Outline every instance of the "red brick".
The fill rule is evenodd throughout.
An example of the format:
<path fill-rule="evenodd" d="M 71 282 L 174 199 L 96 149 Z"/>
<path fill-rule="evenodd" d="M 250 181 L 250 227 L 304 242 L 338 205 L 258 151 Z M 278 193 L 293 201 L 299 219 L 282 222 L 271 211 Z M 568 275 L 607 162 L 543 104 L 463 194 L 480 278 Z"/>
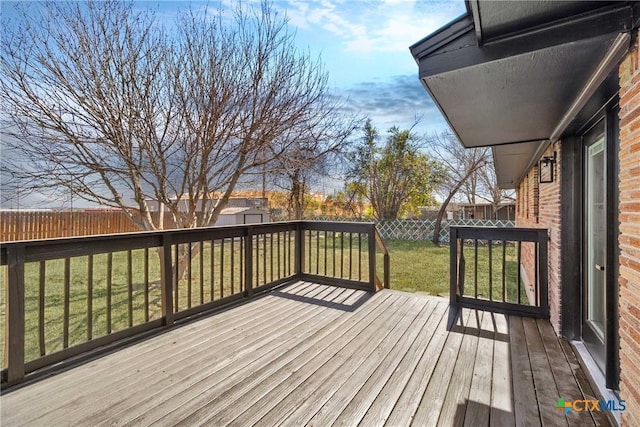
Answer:
<path fill-rule="evenodd" d="M 640 131 L 640 58 L 637 40 L 626 58 L 622 61 L 619 69 L 620 93 L 620 148 L 619 155 L 620 171 L 619 175 L 620 225 L 619 248 L 620 271 L 619 284 L 619 322 L 621 379 L 620 386 L 621 398 L 627 401 L 628 409 L 622 415 L 622 424 L 627 426 L 640 425 L 640 340 L 640 216 Z"/>

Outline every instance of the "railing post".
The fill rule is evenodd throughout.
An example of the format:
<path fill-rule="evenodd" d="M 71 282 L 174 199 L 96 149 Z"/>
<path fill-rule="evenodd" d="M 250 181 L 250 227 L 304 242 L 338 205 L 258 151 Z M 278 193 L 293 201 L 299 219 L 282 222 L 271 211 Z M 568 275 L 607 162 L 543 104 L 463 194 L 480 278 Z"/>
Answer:
<path fill-rule="evenodd" d="M 375 276 L 376 278 L 376 245 L 375 236 L 376 228 L 375 224 L 372 224 L 368 236 L 369 262 L 369 282 L 372 293 L 376 291 Z"/>
<path fill-rule="evenodd" d="M 164 233 L 162 237 L 162 250 L 160 255 L 162 271 L 161 278 L 161 295 L 162 315 L 164 323 L 166 326 L 173 324 L 173 271 L 171 251 L 172 245 L 171 235 L 168 233 Z M 176 259 L 176 264 L 179 262 Z"/>
<path fill-rule="evenodd" d="M 298 277 L 302 276 L 303 272 L 304 250 L 304 230 L 302 221 L 296 221 L 296 230 L 295 266 L 295 272 Z"/>
<path fill-rule="evenodd" d="M 25 331 L 24 278 L 25 246 L 19 246 L 9 249 L 7 254 L 8 268 L 8 273 L 5 286 L 7 298 L 6 305 L 6 343 L 5 352 L 7 371 L 7 380 L 10 384 L 23 378 L 25 373 L 24 364 L 24 349 L 25 345 L 24 336 Z"/>
<path fill-rule="evenodd" d="M 244 256 L 245 268 L 244 272 L 245 294 L 246 297 L 251 297 L 253 294 L 253 229 L 251 226 L 247 226 L 247 232 L 243 239 L 245 239 L 244 246 Z"/>
<path fill-rule="evenodd" d="M 458 286 L 458 281 L 457 248 L 458 232 L 458 228 L 454 226 L 449 226 L 450 262 L 450 304 L 453 305 L 457 304 Z"/>
<path fill-rule="evenodd" d="M 544 229 L 539 231 L 538 232 L 539 254 L 538 264 L 539 266 L 539 276 L 540 308 L 544 316 L 549 316 L 548 289 L 548 231 Z"/>
<path fill-rule="evenodd" d="M 390 288 L 390 257 L 388 253 L 384 253 L 384 286 L 387 290 L 388 289 Z"/>

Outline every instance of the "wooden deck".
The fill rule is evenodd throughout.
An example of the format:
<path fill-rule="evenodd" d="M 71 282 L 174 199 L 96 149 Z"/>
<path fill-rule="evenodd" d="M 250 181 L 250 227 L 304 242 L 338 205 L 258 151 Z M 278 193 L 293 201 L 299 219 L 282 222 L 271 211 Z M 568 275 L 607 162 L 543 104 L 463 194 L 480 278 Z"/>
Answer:
<path fill-rule="evenodd" d="M 72 425 L 77 426 L 116 425 L 286 425 L 290 426 L 311 425 L 423 426 L 442 425 L 607 425 L 607 420 L 599 413 L 569 411 L 567 415 L 554 408 L 560 396 L 567 401 L 594 398 L 569 344 L 556 338 L 549 322 L 464 309 L 451 330 L 446 329 L 451 317 L 447 300 L 385 290 L 375 294 L 309 283 L 295 283 L 248 303 L 185 325 L 64 372 L 1 395 L 2 426 Z"/>

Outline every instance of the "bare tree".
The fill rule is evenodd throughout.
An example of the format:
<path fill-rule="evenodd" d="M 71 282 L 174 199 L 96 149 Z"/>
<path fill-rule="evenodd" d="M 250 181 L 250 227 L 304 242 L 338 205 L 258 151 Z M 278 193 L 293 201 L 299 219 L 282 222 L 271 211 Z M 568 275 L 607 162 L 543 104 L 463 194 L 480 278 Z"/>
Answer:
<path fill-rule="evenodd" d="M 444 131 L 439 134 L 435 134 L 428 138 L 428 142 L 433 156 L 440 161 L 445 168 L 446 173 L 446 177 L 442 182 L 440 186 L 444 197 L 444 200 L 440 207 L 436 221 L 433 237 L 434 244 L 439 244 L 442 221 L 449 203 L 471 177 L 490 162 L 490 150 L 487 148 L 474 148 L 468 149 L 463 147 L 454 134 L 448 131 Z M 474 198 L 476 189 L 474 188 Z"/>
<path fill-rule="evenodd" d="M 492 218 L 497 220 L 497 213 L 502 203 L 506 201 L 515 201 L 515 192 L 501 189 L 498 185 L 495 167 L 493 161 L 489 161 L 484 167 L 478 169 L 477 174 L 480 186 L 478 197 L 483 199 L 492 205 Z"/>
<path fill-rule="evenodd" d="M 242 177 L 276 161 L 285 163 L 287 158 L 297 159 L 298 130 L 314 130 L 328 94 L 327 75 L 318 60 L 296 50 L 286 19 L 278 16 L 266 2 L 253 9 L 237 6 L 230 14 L 187 11 L 181 15 L 170 35 L 150 11 L 135 12 L 132 2 L 109 1 L 99 2 L 52 2 L 38 8 L 31 4 L 19 20 L 3 30 L 0 93 L 7 122 L 3 128 L 3 143 L 16 160 L 3 166 L 23 192 L 47 189 L 70 191 L 77 197 L 106 206 L 121 207 L 142 230 L 162 229 L 165 209 L 177 227 L 203 226 L 214 222 Z M 213 193 L 223 194 L 219 203 L 212 202 Z M 159 217 L 151 214 L 156 203 Z"/>
<path fill-rule="evenodd" d="M 313 127 L 299 130 L 300 137 L 296 140 L 291 148 L 291 155 L 277 159 L 271 165 L 270 173 L 276 185 L 288 192 L 288 210 L 290 219 L 302 219 L 311 186 L 311 182 L 338 171 L 338 165 L 342 163 L 342 159 L 349 142 L 349 138 L 359 126 L 359 121 L 354 117 L 345 114 L 345 102 L 332 97 L 325 99 L 326 103 L 323 109 L 324 114 L 319 113 Z"/>

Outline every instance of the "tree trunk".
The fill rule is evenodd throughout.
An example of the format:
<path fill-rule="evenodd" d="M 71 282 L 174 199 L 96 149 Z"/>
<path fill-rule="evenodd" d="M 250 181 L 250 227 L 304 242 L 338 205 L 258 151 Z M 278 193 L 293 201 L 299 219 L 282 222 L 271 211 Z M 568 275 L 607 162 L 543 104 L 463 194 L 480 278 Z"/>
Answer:
<path fill-rule="evenodd" d="M 442 204 L 438 213 L 435 225 L 433 238 L 432 240 L 435 245 L 440 246 L 440 238 L 441 224 L 444 216 L 446 212 L 447 207 L 453 197 L 459 190 L 462 186 L 467 178 L 471 175 L 472 171 L 456 184 Z"/>
<path fill-rule="evenodd" d="M 441 206 L 439 210 L 434 229 L 433 236 L 432 240 L 435 245 L 440 246 L 440 237 L 441 225 L 443 218 L 446 213 L 446 209 L 451 200 L 463 183 L 461 181 L 447 197 Z"/>

